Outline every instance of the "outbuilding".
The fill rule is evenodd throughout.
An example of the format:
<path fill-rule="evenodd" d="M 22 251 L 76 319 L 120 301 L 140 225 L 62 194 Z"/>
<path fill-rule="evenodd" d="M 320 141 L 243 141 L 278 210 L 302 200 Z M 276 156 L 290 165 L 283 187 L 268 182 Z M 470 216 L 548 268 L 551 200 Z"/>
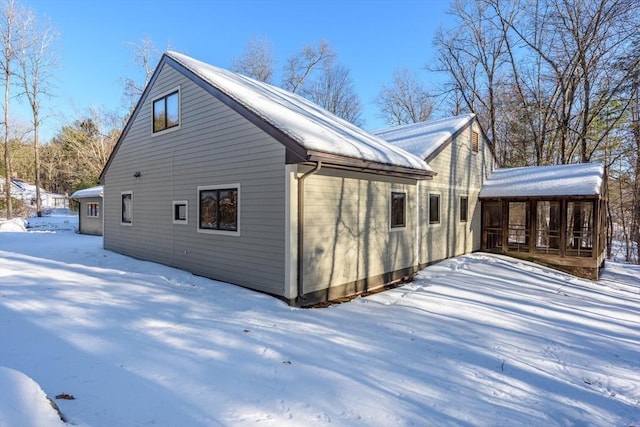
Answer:
<path fill-rule="evenodd" d="M 98 235 L 103 235 L 103 218 L 102 214 L 103 190 L 103 186 L 97 186 L 73 192 L 71 198 L 79 203 L 79 208 L 79 233 L 83 234 Z"/>

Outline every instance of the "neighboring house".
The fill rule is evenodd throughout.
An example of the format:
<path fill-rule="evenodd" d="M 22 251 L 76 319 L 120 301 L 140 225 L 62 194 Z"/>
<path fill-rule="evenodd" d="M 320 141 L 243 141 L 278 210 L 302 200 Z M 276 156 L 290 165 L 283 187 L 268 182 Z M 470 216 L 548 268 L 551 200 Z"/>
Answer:
<path fill-rule="evenodd" d="M 79 233 L 83 234 L 98 235 L 103 235 L 103 219 L 102 210 L 103 186 L 97 186 L 73 192 L 71 198 L 79 202 Z"/>
<path fill-rule="evenodd" d="M 419 182 L 418 187 L 419 220 L 421 224 L 419 237 L 417 241 L 420 267 L 451 257 L 479 250 L 481 245 L 480 208 L 478 197 L 482 184 L 493 170 L 495 161 L 489 146 L 484 138 L 474 114 L 466 114 L 460 116 L 425 122 L 404 125 L 373 132 L 378 136 L 395 145 L 425 160 L 437 174 L 432 180 Z"/>
<path fill-rule="evenodd" d="M 12 198 L 20 200 L 28 207 L 35 208 L 37 204 L 36 198 L 37 196 L 36 186 L 19 178 L 11 178 L 11 192 Z M 48 192 L 42 188 L 40 188 L 40 198 L 42 210 L 47 209 L 68 208 L 69 197 L 65 195 Z M 4 198 L 6 189 L 5 178 L 0 176 L 0 197 Z"/>
<path fill-rule="evenodd" d="M 594 163 L 528 167 L 496 170 L 489 178 L 480 192 L 482 207 L 482 250 L 498 252 L 538 262 L 581 276 L 597 280 L 599 269 L 604 263 L 606 238 L 606 175 L 603 165 Z"/>
<path fill-rule="evenodd" d="M 416 156 L 337 117 L 300 96 L 170 51 L 161 59 L 121 135 L 99 179 L 104 186 L 104 248 L 180 268 L 198 274 L 275 295 L 294 305 L 306 305 L 368 290 L 416 272 L 424 264 L 479 248 L 478 210 L 475 196 L 493 164 L 472 116 L 461 118 L 447 138 L 437 138 L 435 152 Z M 423 159 L 427 158 L 443 169 L 434 171 Z"/>

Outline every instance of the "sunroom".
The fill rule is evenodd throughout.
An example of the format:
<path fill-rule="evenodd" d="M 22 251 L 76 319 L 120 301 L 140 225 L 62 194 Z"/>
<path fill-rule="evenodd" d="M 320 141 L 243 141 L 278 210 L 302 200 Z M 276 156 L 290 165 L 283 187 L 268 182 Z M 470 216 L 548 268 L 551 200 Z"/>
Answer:
<path fill-rule="evenodd" d="M 495 170 L 483 186 L 479 195 L 482 207 L 482 217 L 481 244 L 482 250 L 501 253 L 547 265 L 579 276 L 597 280 L 599 269 L 604 264 L 606 225 L 606 211 L 605 176 L 603 165 L 592 163 L 566 165 L 527 167 Z"/>

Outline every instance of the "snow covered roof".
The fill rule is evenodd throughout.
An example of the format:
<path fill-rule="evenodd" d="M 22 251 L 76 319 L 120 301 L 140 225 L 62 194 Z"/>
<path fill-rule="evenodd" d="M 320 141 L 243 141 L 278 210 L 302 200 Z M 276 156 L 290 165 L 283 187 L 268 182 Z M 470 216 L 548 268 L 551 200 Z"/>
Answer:
<path fill-rule="evenodd" d="M 285 90 L 211 65 L 173 51 L 168 51 L 164 56 L 173 60 L 252 113 L 290 138 L 306 150 L 310 158 L 315 153 L 323 153 L 344 158 L 350 158 L 359 161 L 412 169 L 423 175 L 432 175 L 432 169 L 420 158 L 388 143 L 382 139 L 334 115 L 321 107 L 298 95 Z"/>
<path fill-rule="evenodd" d="M 464 114 L 459 116 L 392 127 L 375 131 L 373 133 L 397 147 L 401 148 L 422 159 L 426 159 L 467 125 L 476 116 L 473 114 Z"/>
<path fill-rule="evenodd" d="M 71 196 L 72 199 L 86 198 L 93 197 L 103 197 L 103 186 L 97 186 L 95 187 L 88 188 L 80 190 L 79 190 L 73 193 Z"/>
<path fill-rule="evenodd" d="M 602 165 L 597 163 L 583 163 L 578 164 L 547 166 L 542 166 L 496 169 L 484 183 L 479 194 L 479 198 L 535 197 L 572 196 L 595 196 L 600 195 L 604 176 L 604 169 Z"/>

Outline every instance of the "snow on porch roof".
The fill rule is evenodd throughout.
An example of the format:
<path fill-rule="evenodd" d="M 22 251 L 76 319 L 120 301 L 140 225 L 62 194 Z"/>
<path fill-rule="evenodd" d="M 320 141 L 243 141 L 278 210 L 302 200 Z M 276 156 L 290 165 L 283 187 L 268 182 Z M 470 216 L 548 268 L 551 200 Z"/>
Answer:
<path fill-rule="evenodd" d="M 167 51 L 166 55 L 241 105 L 252 113 L 294 140 L 305 149 L 370 162 L 413 169 L 426 173 L 434 171 L 421 159 L 403 150 L 398 148 L 352 124 L 336 116 L 319 106 L 298 95 L 277 87 L 211 65 L 173 51 Z"/>
<path fill-rule="evenodd" d="M 103 186 L 97 186 L 95 187 L 88 188 L 80 190 L 79 190 L 73 193 L 71 196 L 72 199 L 86 198 L 93 197 L 103 197 Z"/>
<path fill-rule="evenodd" d="M 595 196 L 600 195 L 604 176 L 604 169 L 602 165 L 597 163 L 584 163 L 578 164 L 547 166 L 542 166 L 496 169 L 484 183 L 479 194 L 479 198 L 539 197 L 566 196 Z"/>
<path fill-rule="evenodd" d="M 441 119 L 408 124 L 375 131 L 373 133 L 393 145 L 409 152 L 422 159 L 427 158 L 471 121 L 476 116 L 473 114 L 467 114 Z"/>

